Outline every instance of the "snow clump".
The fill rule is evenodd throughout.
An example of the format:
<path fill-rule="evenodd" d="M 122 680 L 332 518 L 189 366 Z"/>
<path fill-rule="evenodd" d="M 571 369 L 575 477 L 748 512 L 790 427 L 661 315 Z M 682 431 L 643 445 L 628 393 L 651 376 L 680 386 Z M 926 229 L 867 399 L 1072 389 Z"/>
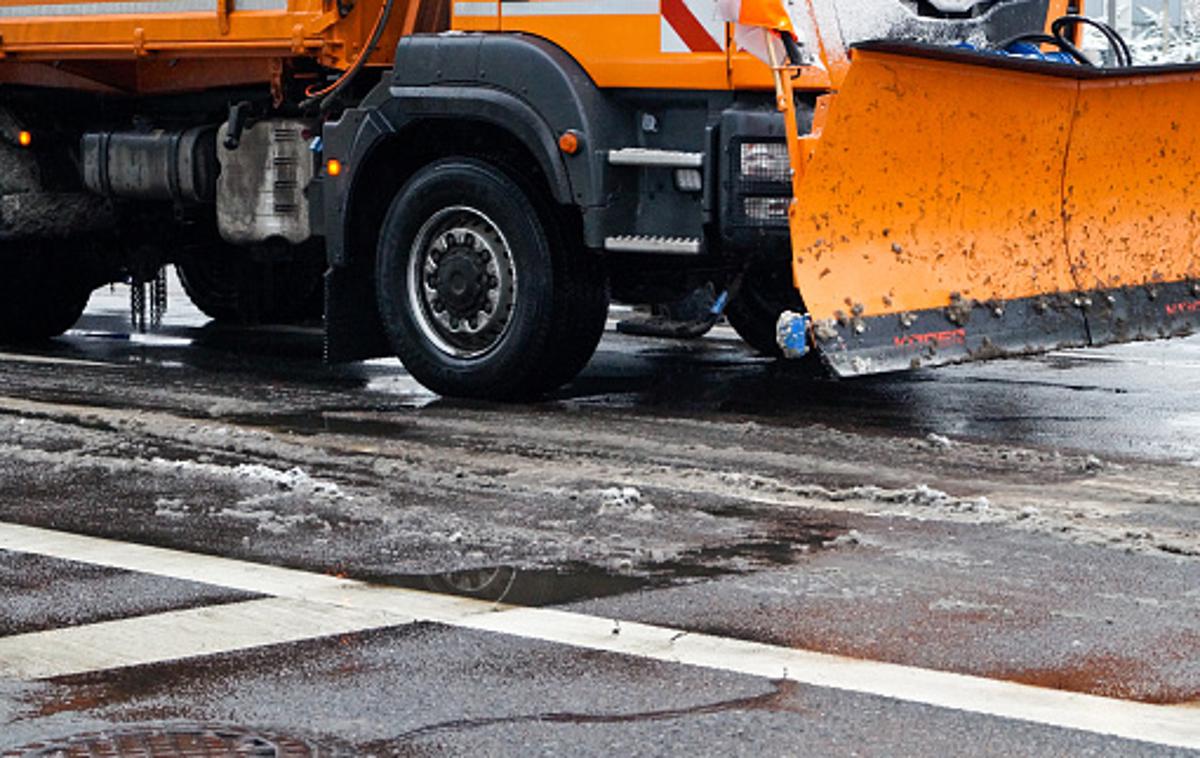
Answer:
<path fill-rule="evenodd" d="M 598 493 L 601 499 L 601 505 L 597 513 L 601 516 L 618 516 L 643 521 L 653 520 L 656 508 L 648 502 L 644 502 L 640 492 L 636 487 L 614 487 L 602 489 Z"/>
<path fill-rule="evenodd" d="M 246 481 L 268 483 L 281 490 L 336 499 L 342 499 L 347 497 L 335 483 L 325 480 L 313 478 L 297 466 L 283 471 L 260 464 L 242 464 L 233 468 L 232 473 L 234 478 Z"/>

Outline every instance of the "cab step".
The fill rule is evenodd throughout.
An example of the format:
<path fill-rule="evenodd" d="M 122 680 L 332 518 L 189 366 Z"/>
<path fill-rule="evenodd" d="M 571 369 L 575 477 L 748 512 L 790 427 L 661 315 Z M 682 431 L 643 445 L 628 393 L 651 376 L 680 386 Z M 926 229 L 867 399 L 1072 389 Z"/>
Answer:
<path fill-rule="evenodd" d="M 694 152 L 658 149 L 632 147 L 628 148 L 614 149 L 608 151 L 608 162 L 615 166 L 630 166 L 684 169 L 688 168 L 697 169 L 702 167 L 704 155 L 702 152 Z"/>
<path fill-rule="evenodd" d="M 622 235 L 618 236 L 606 237 L 604 245 L 606 250 L 612 252 L 632 252 L 677 255 L 696 255 L 702 252 L 701 239 L 689 237 L 675 237 L 640 235 Z"/>

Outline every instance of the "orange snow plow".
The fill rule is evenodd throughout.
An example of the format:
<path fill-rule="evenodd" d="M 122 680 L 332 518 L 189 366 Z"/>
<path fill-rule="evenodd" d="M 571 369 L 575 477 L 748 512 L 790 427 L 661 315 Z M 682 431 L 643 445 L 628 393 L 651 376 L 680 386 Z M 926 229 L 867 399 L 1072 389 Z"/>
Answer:
<path fill-rule="evenodd" d="M 1102 69 L 910 43 L 871 43 L 854 49 L 840 84 L 819 103 L 810 133 L 790 136 L 794 199 L 790 213 L 794 280 L 808 311 L 811 341 L 838 375 L 850 376 L 1071 347 L 1186 335 L 1200 322 L 1200 65 Z M 780 107 L 790 111 L 790 80 L 780 76 Z"/>

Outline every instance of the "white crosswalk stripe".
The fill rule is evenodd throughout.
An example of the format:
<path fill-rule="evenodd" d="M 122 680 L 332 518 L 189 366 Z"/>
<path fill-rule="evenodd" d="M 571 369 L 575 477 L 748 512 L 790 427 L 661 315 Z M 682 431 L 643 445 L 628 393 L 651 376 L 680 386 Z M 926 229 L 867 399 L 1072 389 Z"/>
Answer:
<path fill-rule="evenodd" d="M 0 677 L 41 678 L 190 657 L 422 621 L 600 651 L 802 683 L 950 709 L 1178 747 L 1200 749 L 1200 715 L 1194 707 L 1144 704 L 888 663 L 849 658 L 558 610 L 504 606 L 485 601 L 376 585 L 309 572 L 0 522 L 0 549 L 70 560 L 265 594 L 272 598 L 0 638 Z"/>

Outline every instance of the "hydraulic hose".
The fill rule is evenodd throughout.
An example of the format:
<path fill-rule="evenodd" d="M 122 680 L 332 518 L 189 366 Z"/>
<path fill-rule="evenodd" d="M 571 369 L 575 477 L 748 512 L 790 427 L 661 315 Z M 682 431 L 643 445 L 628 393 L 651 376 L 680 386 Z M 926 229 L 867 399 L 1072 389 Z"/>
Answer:
<path fill-rule="evenodd" d="M 1057 47 L 1083 65 L 1097 67 L 1096 63 L 1089 58 L 1076 46 L 1069 36 L 1076 26 L 1085 25 L 1096 29 L 1103 35 L 1115 55 L 1117 67 L 1129 67 L 1133 65 L 1132 55 L 1129 46 L 1120 34 L 1110 26 L 1094 19 L 1076 15 L 1067 15 L 1055 19 L 1051 24 L 1051 33 L 1037 32 L 1021 34 L 1005 40 L 994 47 L 999 50 L 1005 50 L 1015 43 L 1049 44 Z"/>
<path fill-rule="evenodd" d="M 329 108 L 338 95 L 355 77 L 375 50 L 390 17 L 395 0 L 385 0 L 367 43 L 354 63 L 331 84 L 321 90 L 305 89 L 306 99 L 299 104 L 302 109 L 306 109 L 319 103 L 319 109 L 323 111 Z"/>

